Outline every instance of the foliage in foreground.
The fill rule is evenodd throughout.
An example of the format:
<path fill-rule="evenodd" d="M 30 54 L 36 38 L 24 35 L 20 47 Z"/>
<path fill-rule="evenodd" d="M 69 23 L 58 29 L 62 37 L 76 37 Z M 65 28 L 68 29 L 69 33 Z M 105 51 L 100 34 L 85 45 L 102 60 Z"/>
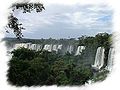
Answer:
<path fill-rule="evenodd" d="M 22 48 L 15 50 L 11 53 L 13 54 L 12 58 L 9 62 L 9 68 L 7 76 L 8 76 L 8 80 L 10 83 L 10 84 L 18 86 L 31 86 L 36 85 L 34 86 L 41 85 L 77 85 L 82 85 L 86 83 L 93 75 L 92 70 L 89 68 L 81 66 L 78 66 L 77 63 L 73 62 L 75 61 L 74 59 L 76 58 L 71 58 L 66 55 L 62 56 L 60 56 L 54 52 L 40 51 L 35 51 L 23 48 Z M 68 58 L 65 58 L 66 57 Z"/>
<path fill-rule="evenodd" d="M 7 30 L 5 31 L 9 33 L 9 29 L 11 29 L 15 35 L 17 39 L 21 39 L 23 37 L 22 30 L 26 29 L 22 26 L 23 24 L 18 21 L 20 20 L 16 17 L 14 15 L 15 10 L 20 10 L 24 12 L 22 13 L 31 13 L 32 11 L 36 11 L 38 13 L 39 12 L 43 12 L 41 11 L 46 9 L 44 8 L 43 4 L 39 3 L 33 3 L 26 2 L 22 3 L 16 3 L 11 6 L 12 11 L 8 18 L 8 23 L 6 27 L 8 28 L 6 28 Z"/>

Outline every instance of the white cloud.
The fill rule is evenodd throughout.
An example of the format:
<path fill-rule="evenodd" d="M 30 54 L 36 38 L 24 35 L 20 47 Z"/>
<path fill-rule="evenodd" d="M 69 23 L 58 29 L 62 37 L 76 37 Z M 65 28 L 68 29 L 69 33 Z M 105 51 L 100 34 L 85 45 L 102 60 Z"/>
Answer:
<path fill-rule="evenodd" d="M 20 22 L 22 22 L 27 31 L 29 30 L 30 33 L 34 32 L 44 33 L 48 32 L 49 33 L 47 37 L 48 37 L 53 33 L 57 35 L 59 31 L 60 33 L 61 31 L 61 29 L 68 32 L 65 33 L 70 33 L 69 37 L 71 34 L 71 32 L 75 32 L 72 34 L 79 35 L 74 33 L 79 33 L 80 36 L 80 31 L 85 34 L 86 32 L 87 34 L 89 29 L 94 31 L 88 32 L 90 33 L 94 35 L 93 33 L 104 31 L 109 32 L 113 29 L 111 29 L 112 25 L 112 19 L 111 21 L 112 12 L 111 8 L 108 7 L 104 5 L 83 5 L 77 4 L 69 6 L 70 5 L 51 4 L 46 7 L 46 10 L 40 13 L 34 13 L 36 12 L 24 14 L 19 12 L 14 14 L 19 18 Z M 25 30 L 24 33 L 27 33 Z M 35 35 L 34 35 L 35 37 L 37 36 Z M 106 20 L 103 19 L 105 18 Z M 63 36 L 65 36 L 64 34 Z M 61 36 L 62 38 L 62 35 Z"/>
<path fill-rule="evenodd" d="M 41 0 L 41 3 L 42 1 L 45 5 L 56 4 L 69 5 L 82 4 L 80 5 L 91 4 L 96 4 L 94 5 L 101 4 L 105 3 L 103 4 L 108 3 L 109 0 L 86 0 L 88 1 L 84 0 Z"/>
<path fill-rule="evenodd" d="M 112 25 L 112 18 L 111 20 L 112 13 L 111 13 L 112 11 L 107 8 L 109 7 L 103 7 L 101 6 L 97 7 L 99 6 L 95 7 L 94 6 L 90 7 L 84 8 L 85 9 L 81 11 L 79 10 L 73 13 L 65 13 L 65 17 L 66 15 L 69 19 L 68 18 L 69 22 L 73 23 L 71 25 L 73 26 L 69 27 L 74 29 L 77 28 L 81 29 L 79 28 L 87 29 L 85 28 L 89 29 L 93 29 L 91 28 L 95 29 L 95 27 L 97 31 L 98 27 L 102 27 L 100 28 L 103 29 L 105 28 L 105 31 L 108 26 L 111 31 L 110 27 L 111 29 Z M 107 16 L 110 18 L 107 20 L 101 20 L 105 17 L 106 18 L 105 16 Z M 104 12 L 109 12 L 107 13 Z"/>

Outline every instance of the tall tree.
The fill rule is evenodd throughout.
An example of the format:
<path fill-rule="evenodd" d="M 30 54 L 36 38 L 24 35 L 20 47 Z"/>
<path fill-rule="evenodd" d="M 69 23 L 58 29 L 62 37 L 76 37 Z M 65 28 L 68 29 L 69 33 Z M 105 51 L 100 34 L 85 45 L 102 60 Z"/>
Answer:
<path fill-rule="evenodd" d="M 27 2 L 23 3 L 16 3 L 11 6 L 12 10 L 12 12 L 8 18 L 8 25 L 6 27 L 11 29 L 11 31 L 12 29 L 14 33 L 18 39 L 21 39 L 23 37 L 22 30 L 26 28 L 22 27 L 22 23 L 19 23 L 19 22 L 18 18 L 13 15 L 14 12 L 16 12 L 14 11 L 18 9 L 23 11 L 23 13 L 31 13 L 33 10 L 37 12 L 37 13 L 43 11 L 41 10 L 45 10 L 44 6 L 42 5 L 44 4 L 38 3 L 30 3 Z M 7 29 L 6 32 L 9 32 Z"/>

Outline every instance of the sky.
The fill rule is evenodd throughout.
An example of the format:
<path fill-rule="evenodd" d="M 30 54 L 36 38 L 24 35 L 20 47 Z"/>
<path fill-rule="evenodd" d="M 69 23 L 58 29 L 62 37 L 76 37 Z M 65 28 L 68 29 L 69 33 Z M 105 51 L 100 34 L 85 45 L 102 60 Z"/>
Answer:
<path fill-rule="evenodd" d="M 34 12 L 30 13 L 23 14 L 21 11 L 18 10 L 13 14 L 20 20 L 18 21 L 24 25 L 22 26 L 26 28 L 26 30 L 23 30 L 23 34 L 25 38 L 34 38 L 38 39 L 43 38 L 58 38 L 56 39 L 63 38 L 77 38 L 81 36 L 82 35 L 94 36 L 95 35 L 98 33 L 103 32 L 111 33 L 112 29 L 112 17 L 113 13 L 111 8 L 106 5 L 102 4 L 87 4 L 73 3 L 75 4 L 68 3 L 70 4 L 62 3 L 45 3 L 44 7 L 46 9 L 39 13 Z M 16 37 L 12 34 L 7 34 L 6 36 L 12 37 Z M 44 2 L 43 3 L 44 5 Z"/>

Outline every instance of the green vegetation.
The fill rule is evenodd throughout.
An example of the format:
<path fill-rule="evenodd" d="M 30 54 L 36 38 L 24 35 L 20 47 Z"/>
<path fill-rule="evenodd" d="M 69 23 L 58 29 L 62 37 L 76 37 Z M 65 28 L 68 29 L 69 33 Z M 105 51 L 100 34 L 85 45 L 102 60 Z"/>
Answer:
<path fill-rule="evenodd" d="M 59 85 L 57 86 L 66 85 L 84 85 L 88 80 L 92 80 L 95 82 L 104 80 L 107 76 L 108 71 L 101 70 L 99 71 L 94 71 L 91 66 L 94 62 L 95 52 L 96 54 L 96 49 L 100 46 L 105 48 L 105 63 L 103 67 L 103 68 L 107 65 L 107 61 L 108 53 L 110 47 L 112 43 L 111 42 L 111 35 L 110 35 L 106 33 L 100 33 L 102 34 L 98 34 L 94 37 L 91 37 L 83 36 L 78 39 L 80 40 L 70 39 L 71 40 L 66 39 L 62 39 L 58 40 L 52 39 L 51 38 L 46 40 L 44 39 L 36 40 L 33 42 L 37 41 L 37 43 L 44 43 L 45 45 L 45 42 L 51 43 L 55 43 L 53 44 L 60 42 L 68 44 L 68 43 L 73 44 L 74 41 L 76 43 L 74 44 L 82 45 L 86 46 L 86 48 L 82 53 L 81 55 L 76 56 L 72 53 L 71 55 L 68 51 L 64 54 L 57 53 L 53 51 L 54 52 L 42 51 L 37 51 L 31 50 L 24 48 L 20 48 L 11 52 L 12 56 L 12 57 L 8 64 L 9 66 L 8 75 L 7 73 L 9 83 L 13 85 L 20 86 L 31 86 L 36 85 L 34 86 L 40 85 L 38 86 L 45 85 Z"/>
<path fill-rule="evenodd" d="M 16 10 L 20 10 L 24 13 L 31 13 L 32 11 L 36 11 L 38 13 L 39 12 L 43 12 L 41 11 L 46 9 L 44 8 L 43 4 L 39 3 L 33 3 L 25 2 L 23 3 L 14 3 L 11 7 L 12 11 L 8 18 L 8 23 L 6 27 L 9 28 L 9 29 L 6 30 L 7 33 L 9 33 L 9 30 L 10 28 L 12 30 L 16 37 L 16 38 L 20 40 L 23 36 L 22 31 L 22 30 L 26 29 L 22 26 L 22 23 L 20 23 L 18 18 L 13 15 L 15 14 L 13 14 Z"/>
<path fill-rule="evenodd" d="M 112 41 L 112 34 L 104 33 L 98 33 L 98 34 L 94 36 L 96 37 L 90 36 L 92 37 L 88 36 L 83 36 L 77 39 L 79 39 L 79 45 L 83 45 L 87 47 L 88 49 L 92 48 L 90 49 L 97 50 L 98 47 L 104 47 L 105 49 L 105 56 L 104 63 L 105 61 L 104 68 L 107 64 L 108 56 L 110 46 L 111 46 L 113 42 Z M 92 52 L 94 52 L 93 50 Z"/>
<path fill-rule="evenodd" d="M 27 85 L 27 86 L 38 85 L 55 85 L 53 84 L 60 85 L 82 85 L 90 79 L 93 74 L 91 69 L 83 66 L 77 65 L 76 61 L 75 63 L 76 56 L 68 56 L 67 54 L 63 56 L 61 56 L 55 53 L 56 52 L 40 51 L 35 51 L 24 48 L 20 48 L 20 49 L 15 50 L 11 53 L 13 54 L 12 58 L 9 62 L 8 79 L 9 82 L 14 85 L 18 86 L 22 86 Z M 75 58 L 70 58 L 73 57 Z"/>
<path fill-rule="evenodd" d="M 100 71 L 96 73 L 95 73 L 92 79 L 94 82 L 100 81 L 100 82 L 106 79 L 107 75 L 109 72 L 110 71 L 108 71 L 104 69 Z"/>

